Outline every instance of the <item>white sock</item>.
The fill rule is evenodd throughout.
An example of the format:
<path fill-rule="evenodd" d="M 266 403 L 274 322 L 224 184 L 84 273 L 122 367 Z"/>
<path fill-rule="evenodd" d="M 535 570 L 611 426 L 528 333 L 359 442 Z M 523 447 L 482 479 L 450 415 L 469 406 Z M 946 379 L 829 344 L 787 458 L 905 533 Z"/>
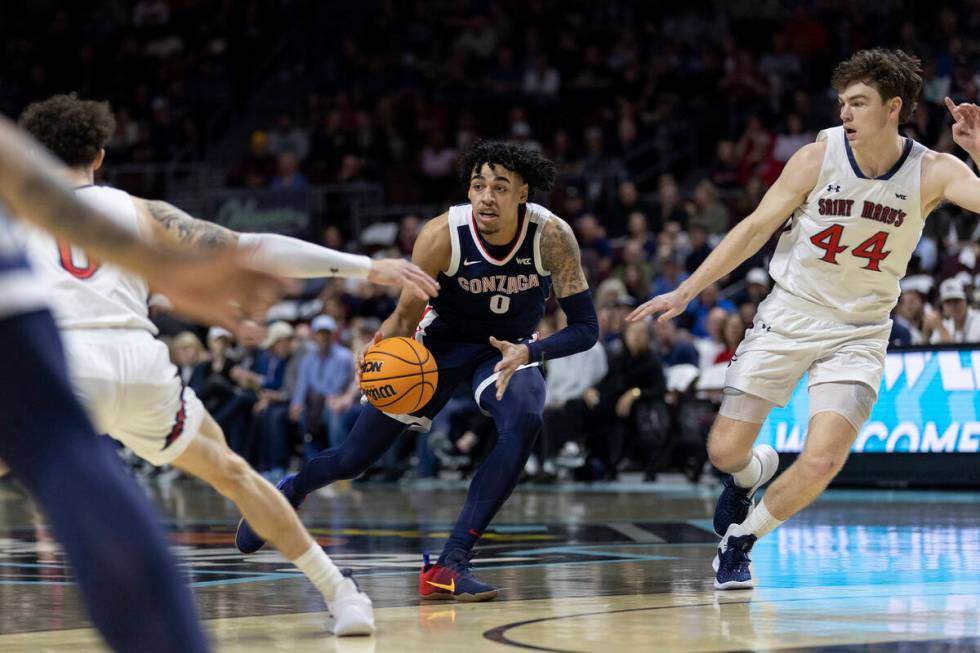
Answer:
<path fill-rule="evenodd" d="M 760 460 L 753 451 L 751 458 L 748 464 L 742 469 L 732 473 L 733 478 L 737 486 L 743 488 L 748 488 L 754 485 L 761 478 L 762 472 L 762 464 Z"/>
<path fill-rule="evenodd" d="M 763 537 L 784 522 L 775 518 L 770 514 L 763 499 L 759 503 L 749 514 L 745 521 L 737 525 L 732 529 L 731 534 L 737 537 L 752 534 L 759 538 Z"/>
<path fill-rule="evenodd" d="M 326 601 L 332 600 L 344 578 L 337 566 L 333 563 L 320 546 L 315 543 L 303 554 L 291 562 L 301 570 L 321 593 Z"/>

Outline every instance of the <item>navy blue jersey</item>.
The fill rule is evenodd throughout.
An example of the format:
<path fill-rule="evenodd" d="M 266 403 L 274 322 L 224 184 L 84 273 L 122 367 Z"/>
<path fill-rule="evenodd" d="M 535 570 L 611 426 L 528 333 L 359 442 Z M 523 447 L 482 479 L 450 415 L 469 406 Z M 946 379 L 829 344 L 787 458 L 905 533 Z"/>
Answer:
<path fill-rule="evenodd" d="M 5 211 L 4 206 L 0 204 L 0 319 L 10 316 L 34 311 L 46 306 L 46 292 L 44 287 L 36 277 L 32 274 L 26 257 L 26 253 L 22 247 L 23 235 L 18 227 Z"/>
<path fill-rule="evenodd" d="M 432 299 L 420 324 L 420 334 L 424 338 L 460 342 L 487 343 L 490 336 L 507 341 L 515 341 L 528 338 L 535 332 L 545 310 L 545 304 L 551 290 L 551 276 L 541 262 L 540 243 L 542 229 L 553 216 L 546 208 L 528 202 L 522 209 L 517 235 L 511 247 L 498 258 L 488 251 L 478 235 L 469 204 L 455 206 L 450 209 L 448 218 L 452 247 L 452 257 L 448 268 L 439 274 L 440 291 L 438 296 Z"/>

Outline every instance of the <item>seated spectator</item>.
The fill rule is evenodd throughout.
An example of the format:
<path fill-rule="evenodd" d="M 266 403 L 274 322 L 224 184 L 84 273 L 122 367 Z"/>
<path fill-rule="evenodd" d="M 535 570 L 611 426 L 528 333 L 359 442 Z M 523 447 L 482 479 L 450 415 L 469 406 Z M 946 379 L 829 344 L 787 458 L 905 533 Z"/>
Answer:
<path fill-rule="evenodd" d="M 736 308 L 733 302 L 727 299 L 721 298 L 719 288 L 715 282 L 705 287 L 701 292 L 689 305 L 684 314 L 692 323 L 690 331 L 696 337 L 708 337 L 707 321 L 709 313 L 712 309 L 719 307 L 727 313 L 735 312 Z"/>
<path fill-rule="evenodd" d="M 177 368 L 183 385 L 189 385 L 195 370 L 200 363 L 207 359 L 204 347 L 197 336 L 193 332 L 185 331 L 177 335 L 171 343 L 171 360 Z"/>
<path fill-rule="evenodd" d="M 895 320 L 910 331 L 912 345 L 928 342 L 924 335 L 926 314 L 935 312 L 927 302 L 928 297 L 933 285 L 932 278 L 926 275 L 913 275 L 901 280 L 901 293 L 895 309 Z M 934 318 L 929 321 L 934 326 L 936 322 Z"/>
<path fill-rule="evenodd" d="M 716 187 L 724 191 L 737 190 L 739 185 L 737 175 L 737 163 L 735 145 L 731 140 L 720 140 L 716 147 L 715 159 L 710 168 L 709 178 Z"/>
<path fill-rule="evenodd" d="M 730 362 L 745 335 L 746 326 L 738 312 L 726 314 L 722 327 L 722 340 L 724 344 L 724 349 L 717 354 L 713 362 L 715 364 Z"/>
<path fill-rule="evenodd" d="M 255 439 L 258 443 L 259 455 L 257 468 L 271 481 L 278 481 L 286 472 L 290 460 L 292 426 L 288 418 L 289 404 L 298 380 L 298 356 L 293 355 L 297 344 L 293 327 L 286 322 L 275 322 L 269 326 L 266 340 L 262 346 L 268 354 L 263 372 L 264 380 L 258 394 L 258 402 L 253 406 Z"/>
<path fill-rule="evenodd" d="M 582 257 L 583 268 L 593 284 L 597 284 L 609 276 L 612 267 L 613 257 L 613 251 L 604 229 L 593 214 L 584 214 L 575 221 L 575 228 Z"/>
<path fill-rule="evenodd" d="M 664 321 L 654 320 L 653 325 L 658 353 L 665 367 L 671 367 L 677 365 L 699 365 L 699 352 L 686 336 L 679 330 L 675 321 L 671 320 Z"/>
<path fill-rule="evenodd" d="M 292 115 L 287 112 L 281 112 L 277 118 L 275 126 L 268 132 L 268 151 L 273 155 L 277 156 L 287 153 L 293 155 L 297 161 L 302 161 L 310 152 L 310 142 L 307 133 L 302 129 L 294 124 Z"/>
<path fill-rule="evenodd" d="M 704 371 L 713 366 L 718 355 L 725 350 L 726 346 L 724 338 L 724 325 L 729 312 L 717 305 L 709 311 L 705 323 L 706 336 L 694 338 L 694 345 L 698 352 L 701 370 Z"/>
<path fill-rule="evenodd" d="M 712 248 L 708 241 L 708 232 L 701 224 L 695 224 L 689 229 L 690 247 L 690 252 L 685 259 L 685 269 L 688 274 L 692 274 L 711 253 Z"/>
<path fill-rule="evenodd" d="M 661 260 L 660 272 L 655 278 L 653 282 L 652 294 L 655 296 L 671 292 L 687 279 L 689 275 L 684 270 L 678 259 L 674 256 L 669 256 Z"/>
<path fill-rule="evenodd" d="M 667 415 L 664 400 L 666 385 L 663 369 L 659 358 L 651 347 L 650 327 L 648 321 L 626 322 L 619 351 L 609 355 L 609 370 L 598 386 L 587 391 L 583 396 L 587 404 L 594 407 L 612 428 L 600 435 L 595 434 L 590 443 L 588 469 L 601 473 L 600 478 L 611 480 L 617 479 L 620 462 L 630 453 L 643 471 L 645 480 L 653 480 L 658 467 L 663 461 L 662 455 L 667 445 Z"/>
<path fill-rule="evenodd" d="M 338 325 L 330 315 L 319 315 L 312 322 L 313 337 L 318 349 L 307 354 L 301 363 L 296 390 L 290 403 L 289 416 L 293 422 L 300 422 L 305 444 L 305 457 L 310 459 L 326 446 L 337 446 L 345 439 L 352 422 L 349 418 L 349 406 L 344 407 L 342 398 L 348 391 L 354 376 L 355 360 L 350 350 L 333 341 Z"/>
<path fill-rule="evenodd" d="M 698 183 L 695 189 L 693 202 L 687 204 L 689 231 L 700 226 L 709 236 L 721 236 L 730 228 L 730 217 L 728 207 L 719 200 L 717 190 L 710 180 L 705 179 Z"/>
<path fill-rule="evenodd" d="M 199 363 L 193 371 L 188 384 L 195 392 L 204 404 L 210 414 L 215 415 L 234 395 L 235 385 L 231 378 L 231 371 L 237 362 L 234 357 L 234 334 L 221 327 L 211 327 L 207 335 L 207 345 L 211 360 Z"/>
<path fill-rule="evenodd" d="M 770 279 L 766 270 L 760 267 L 749 269 L 745 277 L 745 288 L 733 297 L 733 302 L 740 306 L 747 303 L 756 306 L 764 300 L 769 293 L 770 289 Z"/>
<path fill-rule="evenodd" d="M 543 418 L 543 429 L 535 445 L 535 454 L 540 462 L 540 476 L 537 480 L 549 481 L 554 479 L 557 473 L 556 458 L 567 442 L 580 440 L 582 435 L 588 431 L 589 411 L 584 399 L 585 392 L 600 383 L 607 372 L 607 362 L 606 351 L 598 341 L 591 349 L 567 357 L 548 360 L 545 364 L 546 380 L 546 400 Z M 539 331 L 541 339 L 566 326 L 567 320 L 563 312 L 557 311 L 555 317 L 556 323 L 547 317 L 542 323 Z"/>
<path fill-rule="evenodd" d="M 932 335 L 929 342 L 935 344 L 958 343 L 980 343 L 980 311 L 969 306 L 963 284 L 957 279 L 946 279 L 940 285 L 940 302 L 943 319 L 941 321 L 931 316 L 927 316 L 927 321 L 933 322 Z"/>
<path fill-rule="evenodd" d="M 305 190 L 309 187 L 306 178 L 299 169 L 299 161 L 295 154 L 288 152 L 284 152 L 278 155 L 277 164 L 277 171 L 271 182 L 271 188 L 281 190 Z"/>
<path fill-rule="evenodd" d="M 249 140 L 249 150 L 242 157 L 229 175 L 227 181 L 230 186 L 246 187 L 254 189 L 266 187 L 275 174 L 277 165 L 276 159 L 268 150 L 268 139 L 266 133 L 262 131 L 254 131 Z"/>
<path fill-rule="evenodd" d="M 657 244 L 655 236 L 649 229 L 648 222 L 645 214 L 641 211 L 634 211 L 629 214 L 627 222 L 627 245 L 632 243 L 639 247 L 647 261 L 652 261 L 655 257 L 657 250 Z"/>

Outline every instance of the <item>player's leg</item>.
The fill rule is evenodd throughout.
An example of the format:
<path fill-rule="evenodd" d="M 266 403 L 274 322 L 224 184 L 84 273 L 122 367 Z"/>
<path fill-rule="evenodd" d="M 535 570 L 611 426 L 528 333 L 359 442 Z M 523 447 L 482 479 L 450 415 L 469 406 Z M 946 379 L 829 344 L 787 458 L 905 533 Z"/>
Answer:
<path fill-rule="evenodd" d="M 810 387 L 810 416 L 804 449 L 795 462 L 778 477 L 767 490 L 765 496 L 741 523 L 732 524 L 719 546 L 719 555 L 716 559 L 716 587 L 723 590 L 753 587 L 749 564 L 748 554 L 756 540 L 766 535 L 814 501 L 826 488 L 842 467 L 861 427 L 868 417 L 876 397 L 874 391 L 867 383 L 845 381 L 815 384 Z"/>
<path fill-rule="evenodd" d="M 220 428 L 210 415 L 205 414 L 198 433 L 171 464 L 205 481 L 237 506 L 258 534 L 274 546 L 306 575 L 323 596 L 336 620 L 334 631 L 339 635 L 372 633 L 374 629 L 373 617 L 370 600 L 357 590 L 356 584 L 339 570 L 305 529 L 295 511 L 284 496 L 227 445 Z"/>
<path fill-rule="evenodd" d="M 768 445 L 753 446 L 762 425 L 775 403 L 761 397 L 728 387 L 724 391 L 721 407 L 709 434 L 707 447 L 710 460 L 715 467 L 728 474 L 723 481 L 724 488 L 716 506 L 713 523 L 716 534 L 723 536 L 731 524 L 743 521 L 750 511 L 754 494 L 774 476 L 778 467 L 778 454 Z"/>
<path fill-rule="evenodd" d="M 498 440 L 489 455 L 481 464 L 470 485 L 465 503 L 436 565 L 424 567 L 420 581 L 420 593 L 426 598 L 455 598 L 465 600 L 490 600 L 498 594 L 496 588 L 478 580 L 469 573 L 470 552 L 478 539 L 515 487 L 542 426 L 545 395 L 545 383 L 539 367 L 530 367 L 519 370 L 512 376 L 503 400 L 497 400 L 493 388 L 493 367 L 499 358 L 483 363 L 474 374 L 473 384 L 478 404 L 493 417 L 498 433 Z"/>
<path fill-rule="evenodd" d="M 208 648 L 195 612 L 193 600 L 165 544 L 165 538 L 139 487 L 126 475 L 108 441 L 97 438 L 69 385 L 59 338 L 53 319 L 45 312 L 0 321 L 0 342 L 4 343 L 3 390 L 0 395 L 0 455 L 39 504 L 71 562 L 93 622 L 116 651 L 204 651 Z"/>

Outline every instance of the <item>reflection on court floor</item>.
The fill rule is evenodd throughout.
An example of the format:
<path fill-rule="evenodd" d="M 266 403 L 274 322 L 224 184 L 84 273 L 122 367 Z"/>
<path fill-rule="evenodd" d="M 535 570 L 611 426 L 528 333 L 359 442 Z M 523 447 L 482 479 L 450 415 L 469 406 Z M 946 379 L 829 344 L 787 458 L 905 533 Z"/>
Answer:
<path fill-rule="evenodd" d="M 980 650 L 980 496 L 970 494 L 835 492 L 758 544 L 752 553 L 757 590 L 722 593 L 712 590 L 710 564 L 716 541 L 709 522 L 714 492 L 705 488 L 646 488 L 642 491 L 523 489 L 515 495 L 481 545 L 476 567 L 481 577 L 501 587 L 501 599 L 490 604 L 420 604 L 415 593 L 421 551 L 437 551 L 461 502 L 463 490 L 366 487 L 329 499 L 314 497 L 302 512 L 307 524 L 340 565 L 353 568 L 378 608 L 379 635 L 370 639 L 338 640 L 327 634 L 323 606 L 316 592 L 274 550 L 243 557 L 231 544 L 236 516 L 227 504 L 196 484 L 180 482 L 159 498 L 170 520 L 174 544 L 219 651 L 468 651 L 528 650 L 574 652 L 801 650 L 852 651 Z M 59 551 L 27 504 L 9 487 L 0 491 L 0 651 L 104 651 L 86 624 L 73 583 Z"/>

